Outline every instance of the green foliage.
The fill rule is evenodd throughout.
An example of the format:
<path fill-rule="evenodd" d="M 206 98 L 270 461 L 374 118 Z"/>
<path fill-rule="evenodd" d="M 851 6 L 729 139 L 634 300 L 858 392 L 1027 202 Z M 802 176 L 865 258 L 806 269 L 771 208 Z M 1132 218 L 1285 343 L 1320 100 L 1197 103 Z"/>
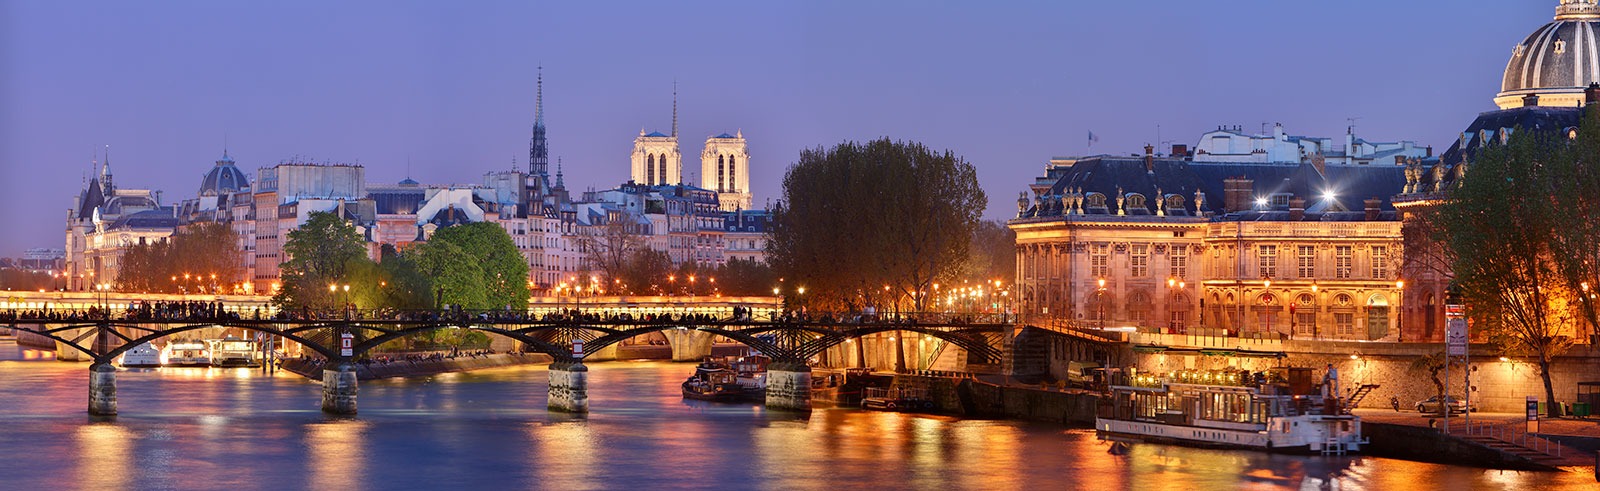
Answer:
<path fill-rule="evenodd" d="M 993 220 L 979 221 L 974 230 L 970 254 L 965 279 L 975 283 L 989 283 L 995 280 L 1000 280 L 1008 285 L 1015 274 L 1016 254 L 1016 234 L 1003 221 Z"/>
<path fill-rule="evenodd" d="M 1578 324 L 1580 285 L 1562 272 L 1573 269 L 1564 262 L 1585 260 L 1559 245 L 1566 228 L 1579 226 L 1564 215 L 1587 215 L 1586 211 L 1562 206 L 1564 188 L 1588 172 L 1594 156 L 1578 154 L 1581 147 L 1562 135 L 1536 131 L 1516 131 L 1506 144 L 1483 146 L 1432 218 L 1436 223 L 1436 238 L 1446 251 L 1474 327 L 1484 332 L 1506 351 L 1537 357 L 1548 398 L 1555 400 L 1549 370 L 1551 359 L 1569 347 Z"/>
<path fill-rule="evenodd" d="M 382 246 L 379 266 L 386 283 L 380 284 L 379 305 L 401 309 L 434 309 L 434 293 L 431 281 L 423 273 L 415 262 L 406 255 L 400 254 L 391 244 Z"/>
<path fill-rule="evenodd" d="M 474 263 L 475 269 L 444 271 L 428 267 L 464 260 L 451 251 L 435 247 L 424 248 L 425 253 L 444 253 L 447 257 L 431 262 L 419 260 L 420 264 L 436 278 L 442 278 L 447 274 L 455 277 L 468 271 L 477 274 L 469 281 L 475 281 L 482 297 L 464 284 L 441 280 L 440 285 L 446 287 L 446 295 L 457 289 L 462 293 L 453 300 L 447 299 L 447 303 L 461 305 L 465 308 L 478 309 L 526 309 L 529 294 L 527 281 L 529 269 L 526 261 L 510 236 L 499 225 L 485 222 L 448 227 L 438 230 L 428 241 L 429 245 L 448 244 L 458 248 L 465 261 Z"/>
<path fill-rule="evenodd" d="M 425 243 L 414 245 L 406 251 L 405 257 L 415 264 L 417 271 L 429 279 L 433 289 L 442 289 L 442 300 L 444 305 L 458 305 L 465 309 L 481 309 L 490 308 L 486 286 L 483 282 L 484 270 L 478 259 L 467 253 L 465 249 L 453 242 L 433 240 Z"/>
<path fill-rule="evenodd" d="M 242 283 L 247 281 L 240 266 L 242 253 L 239 248 L 238 237 L 225 223 L 200 223 L 183 228 L 167 240 L 132 245 L 124 251 L 115 285 L 118 290 L 156 293 L 238 291 Z"/>
<path fill-rule="evenodd" d="M 288 238 L 282 250 L 290 259 L 280 266 L 281 286 L 273 301 L 282 308 L 336 308 L 345 301 L 345 291 L 329 292 L 328 285 L 353 284 L 345 274 L 350 267 L 363 268 L 371 261 L 366 257 L 365 242 L 355 228 L 333 213 L 313 211 L 305 224 L 287 234 Z"/>
<path fill-rule="evenodd" d="M 807 287 L 802 302 L 827 308 L 855 308 L 880 302 L 885 295 L 895 299 L 914 299 L 919 311 L 928 297 L 917 292 L 931 292 L 933 284 L 958 278 L 969 257 L 974 229 L 987 200 L 978 184 L 974 167 L 951 152 L 936 153 L 921 144 L 881 139 L 865 143 L 846 142 L 829 149 L 803 150 L 798 162 L 787 171 L 783 183 L 784 201 L 775 211 L 768 251 L 769 264 L 792 288 Z"/>

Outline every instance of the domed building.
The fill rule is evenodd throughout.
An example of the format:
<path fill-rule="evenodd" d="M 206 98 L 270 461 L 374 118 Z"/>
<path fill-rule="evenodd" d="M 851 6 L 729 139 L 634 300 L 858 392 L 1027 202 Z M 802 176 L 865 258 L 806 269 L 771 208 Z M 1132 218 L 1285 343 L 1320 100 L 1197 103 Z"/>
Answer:
<path fill-rule="evenodd" d="M 1554 20 L 1540 28 L 1514 47 L 1504 73 L 1501 90 L 1494 100 L 1501 110 L 1527 106 L 1578 107 L 1585 101 L 1584 90 L 1593 83 L 1600 83 L 1600 23 L 1600 0 L 1559 0 Z"/>
<path fill-rule="evenodd" d="M 248 177 L 236 167 L 233 159 L 224 151 L 222 158 L 216 161 L 214 167 L 203 177 L 198 196 L 216 196 L 224 194 L 229 194 L 250 189 Z"/>

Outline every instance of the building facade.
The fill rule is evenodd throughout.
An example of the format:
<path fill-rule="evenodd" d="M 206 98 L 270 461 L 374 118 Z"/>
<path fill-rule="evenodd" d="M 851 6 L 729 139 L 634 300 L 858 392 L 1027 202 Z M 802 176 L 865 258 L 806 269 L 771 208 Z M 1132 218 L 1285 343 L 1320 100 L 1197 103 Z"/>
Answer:
<path fill-rule="evenodd" d="M 740 130 L 733 135 L 725 133 L 707 138 L 701 158 L 700 188 L 717 191 L 719 204 L 722 211 L 749 210 L 753 201 L 749 186 L 749 157 L 748 146 Z"/>

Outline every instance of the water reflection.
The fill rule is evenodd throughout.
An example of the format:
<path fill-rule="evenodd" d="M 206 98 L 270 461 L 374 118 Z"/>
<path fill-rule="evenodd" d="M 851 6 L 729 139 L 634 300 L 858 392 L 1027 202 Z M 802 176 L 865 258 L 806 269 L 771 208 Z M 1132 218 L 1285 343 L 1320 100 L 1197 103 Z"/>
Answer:
<path fill-rule="evenodd" d="M 562 489 L 670 489 L 720 487 L 734 489 L 1282 489 L 1392 490 L 1431 489 L 1593 489 L 1591 474 L 1503 472 L 1364 457 L 1307 457 L 1136 444 L 1128 455 L 1112 456 L 1092 432 L 1053 425 L 821 408 L 805 417 L 754 406 L 683 401 L 677 387 L 693 366 L 663 363 L 596 363 L 590 366 L 592 414 L 578 417 L 544 411 L 547 372 L 542 366 L 498 369 L 427 379 L 362 383 L 360 415 L 353 419 L 328 418 L 319 412 L 320 384 L 292 376 L 263 376 L 249 370 L 169 369 L 118 373 L 120 415 L 114 423 L 89 423 L 83 413 L 87 373 L 85 363 L 23 362 L 23 351 L 1 349 L 0 373 L 0 454 L 7 455 L 0 479 L 3 489 L 206 489 L 414 489 L 424 487 Z"/>
<path fill-rule="evenodd" d="M 133 454 L 132 434 L 126 429 L 114 423 L 104 422 L 95 422 L 79 427 L 75 433 L 77 448 L 76 462 L 77 466 L 76 483 L 81 483 L 82 489 L 124 489 L 132 476 L 130 459 Z"/>
<path fill-rule="evenodd" d="M 335 419 L 325 422 L 305 425 L 305 446 L 307 453 L 310 489 L 361 489 L 366 481 L 365 471 L 366 459 L 364 443 L 368 422 L 346 419 Z"/>

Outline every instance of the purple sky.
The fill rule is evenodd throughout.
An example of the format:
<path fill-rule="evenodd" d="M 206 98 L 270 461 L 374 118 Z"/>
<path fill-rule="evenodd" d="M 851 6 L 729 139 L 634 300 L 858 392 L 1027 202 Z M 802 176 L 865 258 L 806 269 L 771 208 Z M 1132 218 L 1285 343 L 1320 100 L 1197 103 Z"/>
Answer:
<path fill-rule="evenodd" d="M 162 189 L 169 204 L 193 195 L 225 144 L 246 173 L 294 157 L 365 164 L 370 182 L 389 183 L 410 175 L 423 183 L 478 183 L 484 172 L 525 165 L 537 67 L 543 64 L 551 156 L 565 159 L 569 188 L 609 187 L 627 179 L 627 156 L 639 129 L 670 130 L 672 81 L 679 82 L 682 149 L 693 174 L 706 136 L 742 129 L 750 142 L 756 203 L 776 197 L 783 171 L 803 148 L 885 136 L 951 149 L 975 164 L 990 199 L 989 218 L 1010 216 L 1016 196 L 1052 156 L 1083 154 L 1087 130 L 1101 136 L 1094 153 L 1131 153 L 1158 139 L 1193 144 L 1199 133 L 1225 123 L 1258 130 L 1263 122 L 1283 122 L 1290 133 L 1336 137 L 1355 116 L 1358 136 L 1383 141 L 1409 139 L 1442 148 L 1481 111 L 1489 110 L 1512 46 L 1552 17 L 1556 1 L 1347 0 L 1334 2 L 1056 1 L 1022 2 L 592 2 L 212 1 L 166 2 L 0 0 L 0 256 L 15 256 L 28 247 L 63 247 L 64 215 L 97 148 L 111 144 L 113 172 L 120 186 Z"/>

